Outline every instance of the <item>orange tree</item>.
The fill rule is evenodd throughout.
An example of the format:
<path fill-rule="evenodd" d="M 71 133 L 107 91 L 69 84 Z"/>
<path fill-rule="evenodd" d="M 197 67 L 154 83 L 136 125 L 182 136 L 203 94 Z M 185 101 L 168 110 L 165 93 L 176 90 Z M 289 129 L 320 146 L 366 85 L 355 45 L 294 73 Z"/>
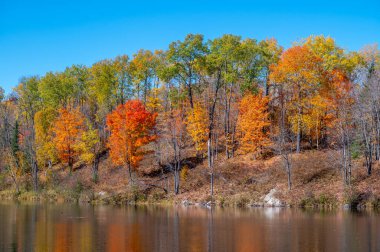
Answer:
<path fill-rule="evenodd" d="M 287 105 L 287 109 L 289 113 L 288 117 L 293 131 L 297 137 L 297 153 L 300 152 L 301 133 L 303 128 L 305 128 L 305 116 L 309 111 L 312 106 L 310 102 L 311 100 L 325 84 L 325 73 L 323 69 L 323 60 L 317 56 L 305 46 L 295 46 L 284 52 L 278 64 L 272 67 L 272 71 L 270 77 L 272 82 L 282 87 L 281 90 L 286 94 L 288 102 Z"/>
<path fill-rule="evenodd" d="M 267 129 L 270 125 L 268 109 L 268 97 L 263 97 L 261 93 L 257 95 L 249 94 L 244 96 L 240 102 L 239 107 L 238 128 L 240 131 L 242 136 L 240 140 L 241 145 L 241 149 L 245 152 L 255 152 L 269 143 L 269 138 Z"/>
<path fill-rule="evenodd" d="M 120 105 L 113 111 L 107 115 L 106 122 L 110 135 L 108 143 L 108 147 L 110 148 L 110 155 L 112 162 L 116 165 L 126 165 L 131 179 L 131 168 L 136 169 L 143 156 L 143 152 L 139 148 L 155 140 L 156 136 L 152 133 L 156 122 L 157 113 L 148 112 L 142 102 L 138 100 L 130 100 L 125 103 Z"/>
<path fill-rule="evenodd" d="M 61 108 L 59 110 L 59 114 L 57 118 L 54 122 L 53 127 L 54 136 L 53 141 L 59 157 L 64 162 L 68 163 L 70 170 L 70 174 L 72 171 L 74 160 L 78 153 L 75 148 L 79 141 L 83 132 L 83 128 L 84 124 L 83 116 L 79 109 L 73 109 Z"/>

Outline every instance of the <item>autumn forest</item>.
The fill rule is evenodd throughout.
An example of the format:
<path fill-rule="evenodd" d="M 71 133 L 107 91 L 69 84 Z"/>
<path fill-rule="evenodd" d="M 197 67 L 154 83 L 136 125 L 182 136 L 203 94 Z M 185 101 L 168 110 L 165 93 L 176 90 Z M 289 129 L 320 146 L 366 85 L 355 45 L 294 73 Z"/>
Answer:
<path fill-rule="evenodd" d="M 376 46 L 366 46 L 360 51 L 347 51 L 328 36 L 311 36 L 296 42 L 289 48 L 283 48 L 275 39 L 257 40 L 228 34 L 208 41 L 200 34 L 189 34 L 183 40 L 172 42 L 167 49 L 152 51 L 141 49 L 133 55 L 123 55 L 97 62 L 90 66 L 73 65 L 60 72 L 47 72 L 44 76 L 23 76 L 11 94 L 0 92 L 0 190 L 13 190 L 17 194 L 27 191 L 36 192 L 69 187 L 69 181 L 75 181 L 74 190 L 105 191 L 110 195 L 114 193 L 106 184 L 120 183 L 119 192 L 133 192 L 138 195 L 156 191 L 162 193 L 164 198 L 181 196 L 198 190 L 205 200 L 224 200 L 228 184 L 232 193 L 243 192 L 253 193 L 263 187 L 266 194 L 272 188 L 261 181 L 265 178 L 272 183 L 278 183 L 285 195 L 310 183 L 321 183 L 323 174 L 333 172 L 342 193 L 365 179 L 379 176 L 376 171 L 380 164 L 380 52 Z M 320 165 L 331 166 L 309 179 L 300 177 L 303 169 Z M 256 177 L 256 168 L 266 176 Z M 329 165 L 321 164 L 329 157 Z M 119 172 L 112 175 L 116 168 Z"/>

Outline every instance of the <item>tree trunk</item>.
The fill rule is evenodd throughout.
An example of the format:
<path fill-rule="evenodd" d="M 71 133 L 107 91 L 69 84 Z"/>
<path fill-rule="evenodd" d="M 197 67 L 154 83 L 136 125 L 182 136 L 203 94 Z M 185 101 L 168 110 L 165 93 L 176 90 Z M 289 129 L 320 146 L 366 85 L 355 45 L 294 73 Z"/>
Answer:
<path fill-rule="evenodd" d="M 367 135 L 366 128 L 364 128 L 363 131 L 365 146 L 365 153 L 364 151 L 366 161 L 367 175 L 371 175 L 372 169 L 372 147 L 371 138 Z"/>
<path fill-rule="evenodd" d="M 287 170 L 288 170 L 287 174 L 288 180 L 288 186 L 289 192 L 292 188 L 291 173 L 291 169 L 290 164 L 286 164 L 288 165 Z"/>
<path fill-rule="evenodd" d="M 174 166 L 174 192 L 176 195 L 179 194 L 180 182 L 180 174 L 179 174 L 181 169 L 181 165 L 180 161 L 176 161 L 175 165 Z"/>
<path fill-rule="evenodd" d="M 174 191 L 175 195 L 178 195 L 179 193 L 179 171 L 176 169 L 175 168 L 174 175 Z"/>
<path fill-rule="evenodd" d="M 132 175 L 132 171 L 130 163 L 128 162 L 127 166 L 128 170 L 129 178 L 130 185 L 133 186 L 134 184 L 133 178 Z"/>
<path fill-rule="evenodd" d="M 283 158 L 285 162 L 286 171 L 287 173 L 288 186 L 289 192 L 292 188 L 291 171 L 291 164 L 290 155 L 288 153 L 284 153 L 286 154 L 283 154 Z"/>
<path fill-rule="evenodd" d="M 269 81 L 268 74 L 266 74 L 265 79 L 265 96 L 268 96 L 269 94 Z"/>
<path fill-rule="evenodd" d="M 211 197 L 211 202 L 213 202 L 213 198 L 214 190 L 213 191 L 214 183 L 214 173 L 212 170 L 211 173 L 210 179 L 211 187 L 210 191 Z"/>
<path fill-rule="evenodd" d="M 213 197 L 214 175 L 214 170 L 212 156 L 211 136 L 210 136 L 207 143 L 208 147 L 208 164 L 210 171 L 210 189 L 211 201 L 213 201 Z"/>
<path fill-rule="evenodd" d="M 192 74 L 190 70 L 189 76 L 189 80 L 187 85 L 188 87 L 188 95 L 191 109 L 195 108 L 194 107 L 193 101 L 192 90 L 192 83 L 191 78 Z"/>
<path fill-rule="evenodd" d="M 372 173 L 372 151 L 371 146 L 368 154 L 367 169 L 367 174 L 369 177 Z"/>
<path fill-rule="evenodd" d="M 16 176 L 13 172 L 11 172 L 11 176 L 13 181 L 15 185 L 17 194 L 19 194 L 20 193 L 19 186 Z"/>
<path fill-rule="evenodd" d="M 70 159 L 69 164 L 69 174 L 71 177 L 73 169 L 73 165 Z"/>
<path fill-rule="evenodd" d="M 236 131 L 236 123 L 233 128 L 231 139 L 231 149 L 230 158 L 233 158 L 235 153 L 235 149 L 234 147 L 236 146 L 234 146 Z"/>
<path fill-rule="evenodd" d="M 300 153 L 300 149 L 301 135 L 301 113 L 299 108 L 299 113 L 297 121 L 297 132 L 296 149 L 296 153 Z"/>
<path fill-rule="evenodd" d="M 99 160 L 99 156 L 97 153 L 96 156 L 93 162 L 92 173 L 93 171 L 93 181 L 94 183 L 98 183 L 98 170 Z"/>
<path fill-rule="evenodd" d="M 34 191 L 38 191 L 38 168 L 37 161 L 33 161 L 33 165 L 32 169 L 33 175 L 33 179 Z"/>
<path fill-rule="evenodd" d="M 144 106 L 146 104 L 147 92 L 148 78 L 145 78 L 144 83 L 144 100 L 143 98 Z"/>

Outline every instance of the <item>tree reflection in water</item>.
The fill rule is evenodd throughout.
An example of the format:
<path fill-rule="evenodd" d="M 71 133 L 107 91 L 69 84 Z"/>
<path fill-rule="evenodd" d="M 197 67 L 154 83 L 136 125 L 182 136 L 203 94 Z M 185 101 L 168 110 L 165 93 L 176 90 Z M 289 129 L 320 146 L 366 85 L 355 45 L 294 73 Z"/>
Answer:
<path fill-rule="evenodd" d="M 380 251 L 380 215 L 373 212 L 363 212 L 355 213 L 347 211 L 317 212 L 274 208 L 236 209 L 210 209 L 195 207 L 124 207 L 77 205 L 29 204 L 5 203 L 0 205 L 0 251 L 140 251 Z"/>

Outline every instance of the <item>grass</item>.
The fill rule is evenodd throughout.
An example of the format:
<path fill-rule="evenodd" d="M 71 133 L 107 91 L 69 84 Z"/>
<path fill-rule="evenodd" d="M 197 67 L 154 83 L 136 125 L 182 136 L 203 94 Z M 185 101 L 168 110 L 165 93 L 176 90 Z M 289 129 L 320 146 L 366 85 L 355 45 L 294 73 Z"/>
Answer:
<path fill-rule="evenodd" d="M 301 199 L 300 204 L 299 202 L 299 207 L 309 209 L 313 208 L 316 209 L 333 209 L 337 207 L 338 205 L 338 201 L 334 196 L 326 194 L 322 194 L 316 197 L 314 195 Z"/>

